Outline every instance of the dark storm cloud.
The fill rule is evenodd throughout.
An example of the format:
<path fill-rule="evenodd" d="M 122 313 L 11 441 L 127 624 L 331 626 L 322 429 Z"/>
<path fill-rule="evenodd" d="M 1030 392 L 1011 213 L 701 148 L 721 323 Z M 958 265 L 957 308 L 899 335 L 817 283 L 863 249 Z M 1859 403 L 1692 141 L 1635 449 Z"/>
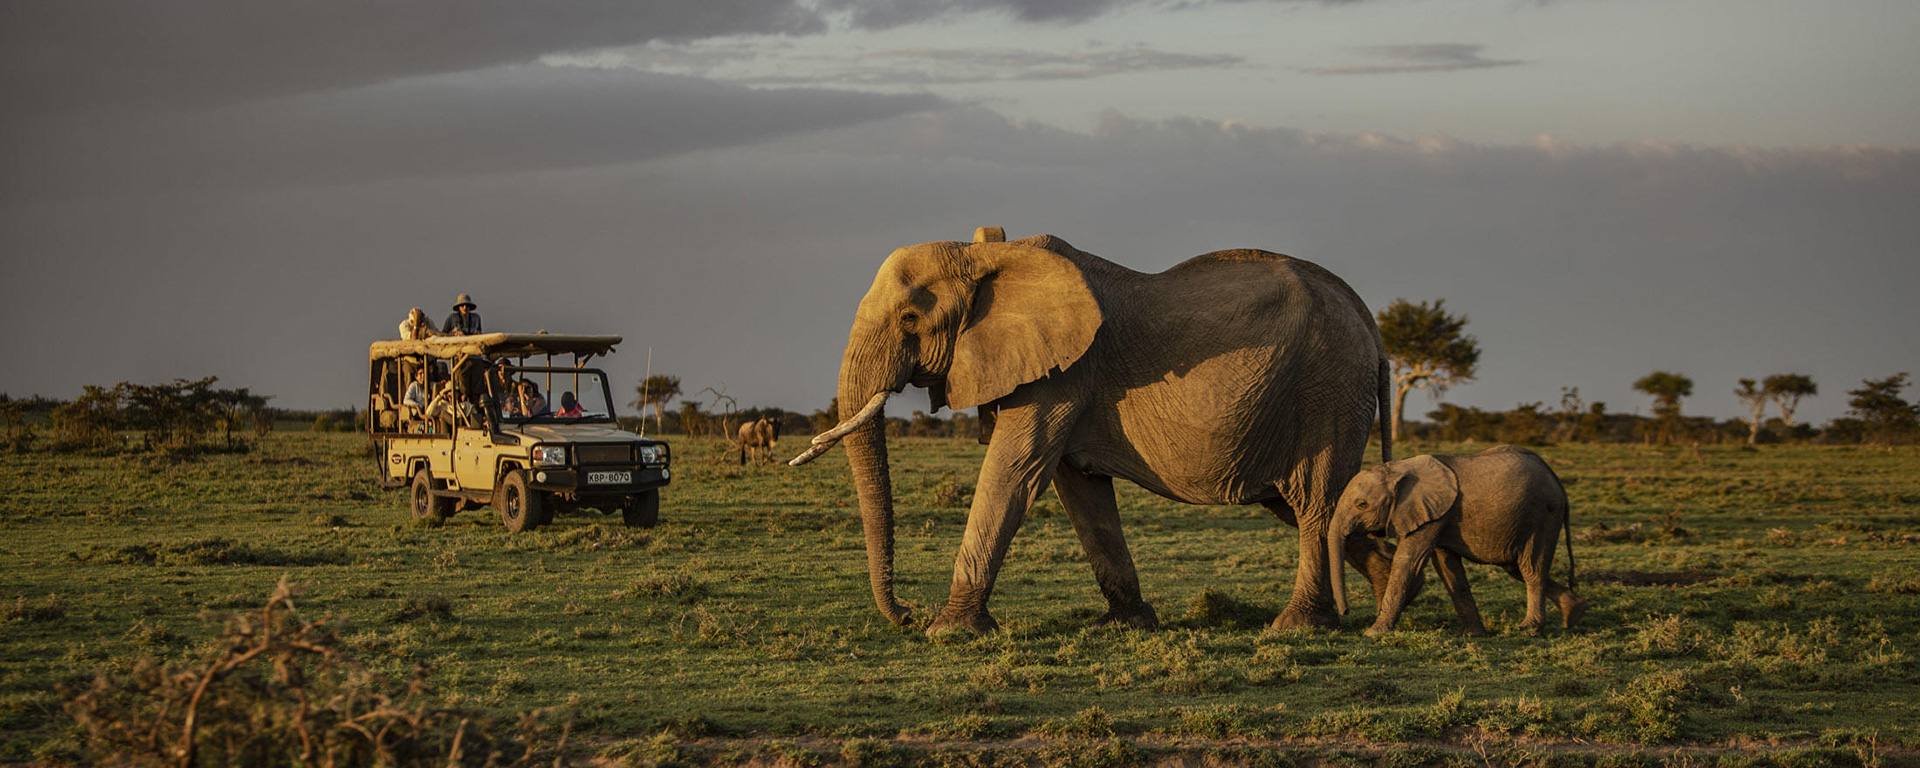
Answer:
<path fill-rule="evenodd" d="M 1354 65 L 1308 69 L 1307 73 L 1322 75 L 1365 75 L 1446 72 L 1520 65 L 1527 62 L 1519 60 L 1493 60 L 1480 55 L 1483 45 L 1449 43 L 1443 44 L 1372 46 L 1353 48 L 1360 55 L 1390 62 L 1386 64 Z"/>
<path fill-rule="evenodd" d="M 340 184 L 419 177 L 455 177 L 625 163 L 699 149 L 747 144 L 786 134 L 842 125 L 935 107 L 942 103 L 931 95 L 893 96 L 805 90 L 766 91 L 668 75 L 528 66 L 403 80 L 371 87 L 120 121 L 72 121 L 20 133 L 0 154 L 11 170 L 0 188 L 0 202 L 17 204 L 63 197 L 221 191 L 242 188 Z"/>
<path fill-rule="evenodd" d="M 763 85 L 829 82 L 850 85 L 899 85 L 922 86 L 990 82 L 1079 80 L 1122 74 L 1238 66 L 1244 59 L 1231 55 L 1201 55 L 1162 51 L 1141 47 L 1127 48 L 1069 53 L 1002 48 L 964 49 L 922 49 L 879 51 L 832 61 L 813 60 L 824 68 L 805 77 L 786 78 L 774 76 L 743 78 L 742 82 Z"/>
<path fill-rule="evenodd" d="M 791 0 L 689 0 L 633 2 L 626 0 L 301 0 L 168 0 L 11 0 L 0 7 L 0 90 L 12 118 L 81 109 L 222 104 L 330 89 L 369 85 L 407 76 L 461 71 L 530 61 L 544 53 L 665 40 L 757 33 L 806 33 L 824 30 L 820 17 Z"/>

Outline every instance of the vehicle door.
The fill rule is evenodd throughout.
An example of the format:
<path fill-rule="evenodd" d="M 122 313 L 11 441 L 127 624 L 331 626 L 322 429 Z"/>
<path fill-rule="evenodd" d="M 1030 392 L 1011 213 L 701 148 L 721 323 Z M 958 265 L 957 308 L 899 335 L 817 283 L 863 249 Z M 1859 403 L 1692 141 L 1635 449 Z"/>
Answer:
<path fill-rule="evenodd" d="M 455 479 L 463 489 L 485 491 L 491 489 L 493 481 L 492 474 L 497 454 L 491 432 L 484 428 L 471 428 L 465 425 L 456 426 L 453 442 L 452 466 Z"/>
<path fill-rule="evenodd" d="M 457 384 L 462 393 L 462 402 L 455 420 L 452 462 L 455 479 L 463 489 L 486 492 L 492 489 L 498 450 L 494 441 L 494 420 L 499 415 L 493 404 L 493 366 L 482 360 L 467 358 L 456 368 Z"/>

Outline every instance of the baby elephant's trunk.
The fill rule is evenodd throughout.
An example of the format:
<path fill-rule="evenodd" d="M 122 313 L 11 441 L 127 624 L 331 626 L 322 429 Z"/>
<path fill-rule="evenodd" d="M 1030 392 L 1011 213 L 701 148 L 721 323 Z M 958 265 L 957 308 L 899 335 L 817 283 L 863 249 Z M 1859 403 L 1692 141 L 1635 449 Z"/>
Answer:
<path fill-rule="evenodd" d="M 1331 588 L 1339 615 L 1345 615 L 1348 611 L 1347 594 L 1344 581 L 1345 568 L 1344 557 L 1345 541 L 1353 532 L 1356 522 L 1353 515 L 1344 510 L 1337 513 L 1335 518 L 1330 525 L 1326 537 Z"/>

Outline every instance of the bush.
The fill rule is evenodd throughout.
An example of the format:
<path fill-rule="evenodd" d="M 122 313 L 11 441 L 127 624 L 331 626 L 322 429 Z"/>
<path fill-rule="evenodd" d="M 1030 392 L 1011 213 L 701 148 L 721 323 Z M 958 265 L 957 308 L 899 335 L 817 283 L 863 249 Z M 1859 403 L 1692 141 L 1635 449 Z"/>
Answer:
<path fill-rule="evenodd" d="M 0 450 L 16 453 L 27 453 L 38 436 L 28 419 L 28 414 L 34 400 L 16 400 L 5 394 L 0 392 Z"/>
<path fill-rule="evenodd" d="M 52 416 L 63 447 L 70 449 L 93 450 L 105 450 L 117 447 L 117 431 L 122 428 L 123 421 L 120 408 L 121 392 L 119 388 L 109 389 L 93 386 L 85 386 L 82 397 L 53 409 Z"/>
<path fill-rule="evenodd" d="M 523 717 L 516 728 L 502 728 L 482 714 L 429 706 L 428 670 L 420 665 L 407 680 L 394 685 L 376 678 L 352 658 L 325 620 L 309 621 L 294 611 L 295 587 L 282 580 L 260 611 L 233 615 L 205 658 L 196 663 L 172 663 L 145 656 L 125 674 L 100 674 L 89 688 L 72 696 L 66 707 L 82 732 L 82 762 L 131 766 L 196 765 L 475 766 L 529 764 L 542 757 L 544 730 L 536 716 Z M 564 747 L 565 731 L 553 749 Z"/>

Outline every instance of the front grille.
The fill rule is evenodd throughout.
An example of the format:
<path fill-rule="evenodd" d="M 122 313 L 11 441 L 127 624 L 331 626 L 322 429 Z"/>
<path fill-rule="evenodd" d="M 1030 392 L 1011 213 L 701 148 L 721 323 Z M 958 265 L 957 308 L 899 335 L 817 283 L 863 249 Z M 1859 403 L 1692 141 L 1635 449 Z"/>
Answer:
<path fill-rule="evenodd" d="M 612 464 L 631 463 L 634 459 L 633 448 L 631 444 L 619 444 L 615 445 L 584 445 L 576 446 L 580 464 Z"/>

